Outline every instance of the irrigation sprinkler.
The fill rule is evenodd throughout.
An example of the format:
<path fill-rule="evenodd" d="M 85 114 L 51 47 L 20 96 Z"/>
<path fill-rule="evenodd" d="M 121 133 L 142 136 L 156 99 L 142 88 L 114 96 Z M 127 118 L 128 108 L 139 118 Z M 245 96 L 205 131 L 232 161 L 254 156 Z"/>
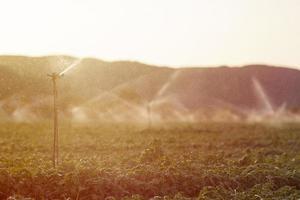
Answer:
<path fill-rule="evenodd" d="M 58 144 L 58 115 L 57 98 L 58 93 L 57 86 L 57 82 L 56 82 L 61 76 L 57 73 L 48 74 L 48 76 L 52 79 L 53 87 L 53 102 L 54 124 L 53 124 L 54 126 L 53 131 L 54 129 L 54 134 L 53 151 L 53 155 L 52 160 L 54 169 L 58 164 L 58 149 L 59 151 Z"/>
<path fill-rule="evenodd" d="M 147 107 L 148 122 L 148 129 L 149 131 L 152 127 L 152 102 L 148 102 Z"/>
<path fill-rule="evenodd" d="M 54 134 L 53 149 L 53 153 L 52 158 L 53 166 L 55 169 L 58 165 L 58 159 L 59 151 L 58 138 L 59 134 L 58 133 L 58 110 L 57 99 L 58 93 L 57 84 L 57 80 L 62 77 L 66 73 L 74 67 L 78 65 L 82 60 L 81 59 L 77 59 L 69 66 L 66 69 L 59 73 L 55 73 L 49 74 L 47 75 L 51 78 L 53 85 L 53 110 L 54 114 L 53 115 L 54 119 L 53 128 Z"/>
<path fill-rule="evenodd" d="M 167 80 L 160 88 L 155 94 L 153 98 L 151 98 L 148 102 L 146 106 L 147 107 L 148 123 L 148 130 L 150 130 L 151 129 L 153 125 L 153 121 L 152 117 L 153 111 L 152 112 L 153 108 L 152 107 L 153 103 L 154 103 L 163 96 L 170 87 L 172 83 L 176 80 L 181 72 L 180 70 L 175 70 L 168 78 Z"/>

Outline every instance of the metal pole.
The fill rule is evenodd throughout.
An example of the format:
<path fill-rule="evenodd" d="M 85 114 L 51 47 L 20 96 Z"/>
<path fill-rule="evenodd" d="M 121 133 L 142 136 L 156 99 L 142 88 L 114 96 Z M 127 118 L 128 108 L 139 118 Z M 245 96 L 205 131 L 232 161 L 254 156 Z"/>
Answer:
<path fill-rule="evenodd" d="M 56 168 L 58 164 L 58 116 L 57 99 L 57 94 L 58 96 L 56 80 L 59 78 L 59 75 L 55 73 L 52 74 L 47 76 L 50 76 L 52 80 L 53 84 L 53 104 L 54 122 L 54 128 L 53 148 L 53 158 L 52 156 L 53 167 Z"/>
<path fill-rule="evenodd" d="M 148 120 L 148 130 L 150 130 L 152 126 L 152 111 L 151 106 L 152 108 L 152 102 L 148 102 L 147 106 Z"/>

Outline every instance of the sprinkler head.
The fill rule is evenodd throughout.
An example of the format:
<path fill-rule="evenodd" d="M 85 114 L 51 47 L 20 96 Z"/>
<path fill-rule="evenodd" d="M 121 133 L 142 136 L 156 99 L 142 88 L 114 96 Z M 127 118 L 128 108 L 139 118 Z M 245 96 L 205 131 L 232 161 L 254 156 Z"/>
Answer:
<path fill-rule="evenodd" d="M 48 76 L 52 78 L 54 80 L 55 80 L 61 77 L 62 76 L 64 76 L 59 74 L 55 72 L 51 74 L 48 74 Z"/>

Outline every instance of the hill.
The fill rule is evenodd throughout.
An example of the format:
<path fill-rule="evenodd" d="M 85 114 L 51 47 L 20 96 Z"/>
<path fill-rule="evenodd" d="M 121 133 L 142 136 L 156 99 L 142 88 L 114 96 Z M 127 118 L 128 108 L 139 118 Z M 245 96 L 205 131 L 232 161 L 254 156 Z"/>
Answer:
<path fill-rule="evenodd" d="M 260 65 L 250 65 L 242 67 L 190 68 L 184 68 L 178 69 L 146 65 L 141 63 L 124 61 L 112 62 L 107 62 L 92 58 L 85 58 L 59 81 L 59 99 L 61 115 L 71 119 L 83 120 L 94 119 L 121 121 L 125 120 L 149 120 L 151 114 L 151 120 L 171 119 L 190 120 L 219 117 L 223 119 L 228 118 L 245 117 L 252 113 L 261 113 L 269 115 L 283 111 L 297 110 L 300 106 L 300 70 L 279 67 Z M 52 102 L 52 85 L 47 77 L 48 73 L 61 71 L 70 65 L 76 58 L 67 56 L 26 57 L 19 56 L 0 56 L 0 118 L 5 119 L 13 119 L 19 121 L 29 121 L 50 117 Z"/>

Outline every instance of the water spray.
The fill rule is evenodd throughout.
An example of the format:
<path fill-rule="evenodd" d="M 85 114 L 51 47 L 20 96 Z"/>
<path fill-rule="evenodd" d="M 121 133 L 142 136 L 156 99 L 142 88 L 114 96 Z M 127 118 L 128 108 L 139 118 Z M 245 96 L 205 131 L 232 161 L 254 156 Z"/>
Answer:
<path fill-rule="evenodd" d="M 263 106 L 263 111 L 267 114 L 271 114 L 272 116 L 275 112 L 272 104 L 269 98 L 261 84 L 256 78 L 252 78 L 252 81 L 254 86 L 255 92 Z"/>
<path fill-rule="evenodd" d="M 78 65 L 82 60 L 83 59 L 78 59 L 73 62 L 73 63 L 60 73 L 57 75 L 62 76 L 70 70 Z"/>
<path fill-rule="evenodd" d="M 153 104 L 162 97 L 171 86 L 176 79 L 177 79 L 181 72 L 181 70 L 175 70 L 168 78 L 167 80 L 161 87 L 152 99 L 148 102 L 146 106 L 147 110 L 148 120 L 148 129 L 150 130 L 152 127 L 153 122 L 152 115 L 153 114 L 152 109 Z"/>
<path fill-rule="evenodd" d="M 81 61 L 81 59 L 74 61 L 69 67 L 68 67 L 60 73 L 55 73 L 49 74 L 47 75 L 51 78 L 53 85 L 53 110 L 54 116 L 53 114 L 54 119 L 53 128 L 54 133 L 53 147 L 53 151 L 52 158 L 53 166 L 55 169 L 58 165 L 59 146 L 58 143 L 58 106 L 57 101 L 58 93 L 57 84 L 57 80 L 60 78 L 67 72 L 74 67 L 78 65 Z"/>

